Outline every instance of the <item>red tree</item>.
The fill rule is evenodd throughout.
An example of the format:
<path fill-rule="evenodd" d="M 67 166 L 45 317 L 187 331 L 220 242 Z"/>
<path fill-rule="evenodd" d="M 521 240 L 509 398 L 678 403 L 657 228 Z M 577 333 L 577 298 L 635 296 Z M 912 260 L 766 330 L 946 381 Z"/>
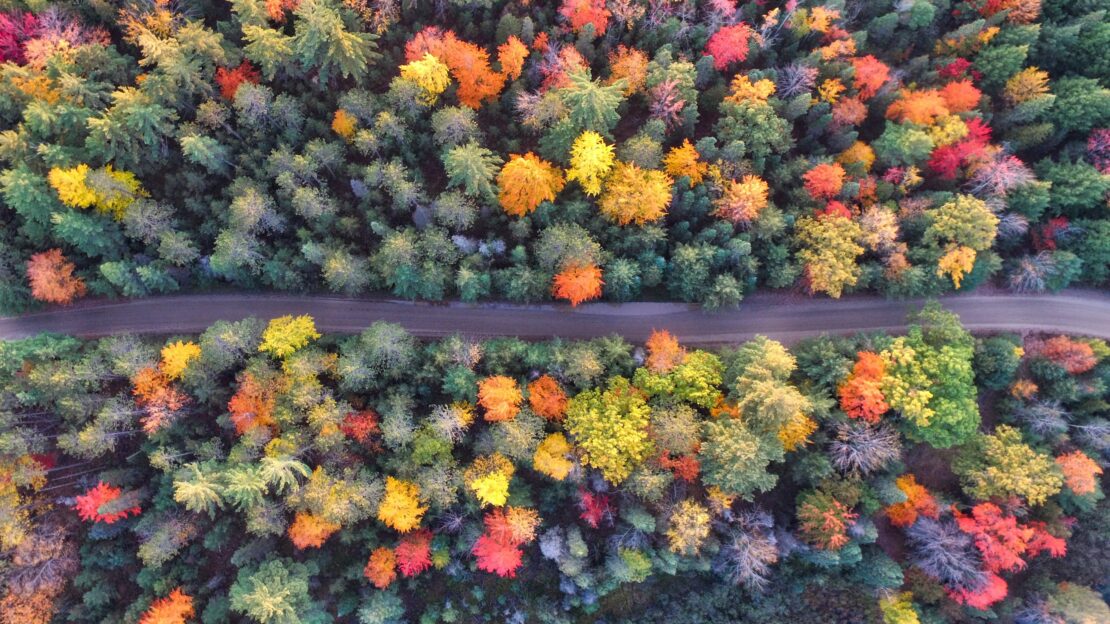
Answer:
<path fill-rule="evenodd" d="M 140 507 L 134 504 L 130 497 L 123 496 L 120 489 L 100 481 L 97 486 L 89 490 L 83 495 L 77 495 L 74 507 L 82 520 L 93 522 L 103 522 L 110 524 L 130 516 L 136 516 L 140 514 Z"/>
<path fill-rule="evenodd" d="M 829 199 L 839 194 L 844 182 L 846 172 L 839 163 L 823 163 L 815 166 L 803 175 L 804 185 L 809 194 L 816 199 Z"/>
<path fill-rule="evenodd" d="M 579 506 L 581 510 L 580 518 L 593 528 L 597 528 L 603 518 L 612 518 L 613 510 L 610 504 L 610 500 L 609 496 L 600 494 L 594 494 L 584 489 L 579 489 Z"/>
<path fill-rule="evenodd" d="M 611 13 L 606 7 L 605 0 L 564 0 L 559 12 L 562 16 L 567 19 L 576 34 L 588 25 L 593 25 L 595 36 L 600 36 L 605 33 Z"/>
<path fill-rule="evenodd" d="M 850 59 L 855 70 L 854 85 L 858 91 L 861 99 L 866 100 L 872 98 L 887 81 L 890 75 L 889 67 L 884 63 L 873 56 L 869 55 L 864 57 Z"/>
<path fill-rule="evenodd" d="M 340 426 L 341 431 L 348 437 L 372 450 L 380 450 L 380 445 L 377 438 L 380 434 L 379 416 L 370 409 L 346 414 Z"/>
<path fill-rule="evenodd" d="M 52 249 L 32 255 L 27 264 L 27 275 L 31 285 L 32 295 L 35 299 L 46 302 L 67 305 L 77 298 L 84 296 L 86 289 L 85 283 L 79 278 L 72 275 L 76 265 L 66 260 L 60 249 Z"/>
<path fill-rule="evenodd" d="M 521 566 L 523 552 L 520 548 L 512 544 L 499 541 L 486 534 L 482 534 L 473 546 L 472 553 L 477 559 L 477 567 L 481 570 L 493 573 L 504 578 L 515 578 L 516 570 Z"/>
<path fill-rule="evenodd" d="M 222 67 L 218 68 L 215 75 L 215 80 L 219 86 L 222 97 L 228 100 L 233 100 L 240 85 L 244 82 L 249 82 L 253 84 L 258 84 L 261 76 L 258 70 L 252 66 L 249 61 L 244 60 L 239 66 L 233 69 Z"/>
<path fill-rule="evenodd" d="M 744 62 L 748 56 L 750 40 L 754 32 L 747 24 L 742 22 L 737 24 L 720 28 L 711 36 L 706 45 L 705 53 L 712 56 L 714 60 L 714 66 L 717 70 L 722 71 L 728 68 L 733 62 Z"/>
<path fill-rule="evenodd" d="M 431 547 L 432 533 L 426 529 L 407 534 L 394 550 L 398 568 L 406 578 L 416 576 L 431 567 Z"/>

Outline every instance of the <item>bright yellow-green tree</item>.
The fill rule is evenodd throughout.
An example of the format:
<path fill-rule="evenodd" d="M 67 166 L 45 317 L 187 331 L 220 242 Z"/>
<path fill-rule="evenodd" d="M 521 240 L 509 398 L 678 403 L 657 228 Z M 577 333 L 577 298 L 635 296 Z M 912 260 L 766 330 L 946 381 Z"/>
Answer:
<path fill-rule="evenodd" d="M 825 293 L 834 298 L 839 298 L 845 288 L 856 284 L 862 270 L 855 262 L 865 249 L 856 242 L 861 238 L 862 231 L 858 223 L 849 218 L 837 215 L 824 215 L 816 218 L 804 217 L 797 221 L 795 229 L 796 239 L 801 248 L 797 255 L 804 264 L 811 291 Z"/>
<path fill-rule="evenodd" d="M 587 130 L 583 132 L 574 142 L 571 149 L 570 168 L 567 173 L 567 180 L 572 181 L 578 181 L 587 195 L 595 196 L 601 193 L 602 184 L 612 168 L 614 163 L 613 147 L 605 143 L 601 135 L 596 132 Z"/>
<path fill-rule="evenodd" d="M 582 452 L 584 463 L 599 470 L 605 478 L 615 485 L 620 483 L 653 452 L 653 444 L 648 434 L 650 410 L 641 392 L 632 386 L 625 377 L 613 377 L 605 390 L 595 389 L 588 390 L 572 398 L 567 405 L 566 425 Z"/>
<path fill-rule="evenodd" d="M 450 85 L 449 67 L 438 58 L 429 53 L 425 53 L 423 58 L 400 66 L 400 77 L 404 80 L 411 82 L 421 89 L 421 101 L 429 106 L 435 104 L 439 97 Z"/>
<path fill-rule="evenodd" d="M 296 316 L 288 315 L 271 320 L 263 334 L 259 351 L 268 353 L 274 357 L 285 358 L 313 341 L 321 336 L 316 330 L 313 318 L 307 315 Z"/>

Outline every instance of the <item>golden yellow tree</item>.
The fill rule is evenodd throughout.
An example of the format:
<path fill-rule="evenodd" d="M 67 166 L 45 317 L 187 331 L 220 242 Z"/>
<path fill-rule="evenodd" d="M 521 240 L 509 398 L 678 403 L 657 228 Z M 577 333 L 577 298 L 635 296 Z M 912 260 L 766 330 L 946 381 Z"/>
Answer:
<path fill-rule="evenodd" d="M 420 487 L 413 483 L 388 476 L 385 485 L 385 493 L 378 507 L 377 516 L 380 521 L 401 533 L 406 533 L 418 527 L 424 514 L 429 507 L 420 504 Z"/>
<path fill-rule="evenodd" d="M 498 178 L 499 193 L 498 198 L 506 213 L 516 216 L 524 216 L 531 212 L 544 201 L 553 201 L 566 183 L 559 168 L 529 152 L 523 155 L 511 155 L 510 159 L 502 168 Z"/>
<path fill-rule="evenodd" d="M 514 466 L 509 460 L 499 453 L 494 453 L 490 455 L 477 457 L 464 473 L 464 482 L 482 505 L 502 506 L 507 502 L 509 482 L 514 472 Z"/>
<path fill-rule="evenodd" d="M 605 143 L 604 139 L 596 132 L 587 130 L 583 132 L 574 142 L 571 149 L 570 168 L 567 173 L 567 181 L 578 181 L 587 195 L 595 196 L 601 193 L 602 183 L 613 167 L 614 160 L 613 147 Z"/>
<path fill-rule="evenodd" d="M 347 140 L 352 138 L 357 128 L 357 119 L 351 114 L 343 109 L 338 109 L 334 114 L 331 126 L 332 130 L 341 137 Z"/>
<path fill-rule="evenodd" d="M 639 168 L 634 163 L 617 163 L 605 184 L 605 192 L 599 203 L 602 214 L 619 225 L 643 225 L 657 220 L 663 217 L 671 200 L 672 179 L 665 172 Z"/>
<path fill-rule="evenodd" d="M 179 379 L 190 363 L 201 355 L 201 349 L 195 342 L 176 341 L 165 346 L 161 351 L 161 362 L 160 367 L 163 373 L 170 379 Z"/>
<path fill-rule="evenodd" d="M 558 481 L 565 479 L 573 466 L 573 462 L 568 457 L 573 449 L 563 433 L 552 433 L 541 442 L 533 456 L 533 469 Z"/>
<path fill-rule="evenodd" d="M 422 90 L 420 99 L 425 105 L 434 105 L 440 96 L 450 84 L 449 66 L 435 56 L 426 52 L 422 58 L 403 65 L 399 68 L 401 78 L 418 86 Z"/>
<path fill-rule="evenodd" d="M 708 169 L 708 164 L 699 160 L 700 155 L 687 138 L 682 145 L 672 148 L 664 159 L 663 163 L 665 172 L 675 178 L 685 176 L 689 177 L 691 185 L 699 184 L 703 179 Z"/>

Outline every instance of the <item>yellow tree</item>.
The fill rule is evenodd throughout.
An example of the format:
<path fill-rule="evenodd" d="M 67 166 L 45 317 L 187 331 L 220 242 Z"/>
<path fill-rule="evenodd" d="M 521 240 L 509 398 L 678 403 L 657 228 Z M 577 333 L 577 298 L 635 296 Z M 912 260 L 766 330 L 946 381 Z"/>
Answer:
<path fill-rule="evenodd" d="M 561 170 L 554 165 L 541 159 L 530 152 L 523 155 L 511 155 L 510 159 L 502 168 L 498 178 L 499 193 L 498 198 L 506 213 L 516 216 L 524 216 L 531 212 L 544 201 L 553 201 L 558 193 L 563 189 L 565 183 Z"/>
<path fill-rule="evenodd" d="M 427 52 L 422 58 L 400 66 L 400 79 L 413 83 L 421 89 L 421 101 L 429 106 L 435 104 L 439 97 L 450 85 L 449 67 L 437 57 Z"/>
<path fill-rule="evenodd" d="M 565 479 L 573 466 L 573 462 L 568 458 L 573 448 L 562 433 L 551 433 L 539 445 L 533 456 L 533 469 L 558 481 Z"/>
<path fill-rule="evenodd" d="M 162 358 L 160 367 L 163 373 L 170 379 L 179 379 L 190 363 L 201 355 L 201 349 L 195 342 L 176 341 L 165 346 L 160 353 Z"/>
<path fill-rule="evenodd" d="M 599 203 L 600 211 L 612 221 L 620 225 L 636 224 L 641 225 L 655 221 L 663 217 L 671 200 L 671 189 L 674 181 L 664 172 L 655 170 L 641 169 L 634 164 L 621 162 L 617 164 L 605 184 L 605 193 Z"/>
<path fill-rule="evenodd" d="M 131 172 L 114 170 L 111 165 L 91 170 L 87 164 L 80 164 L 74 168 L 64 169 L 56 167 L 51 169 L 48 174 L 48 181 L 58 194 L 60 200 L 68 206 L 80 208 L 94 208 L 98 211 L 110 215 L 117 220 L 121 220 L 126 210 L 136 199 L 147 196 L 136 177 Z"/>
<path fill-rule="evenodd" d="M 320 334 L 316 331 L 314 321 L 311 316 L 305 315 L 294 317 L 290 315 L 272 319 L 263 333 L 259 351 L 268 353 L 279 358 L 284 358 L 305 346 L 311 341 L 319 338 Z"/>
<path fill-rule="evenodd" d="M 805 217 L 798 220 L 795 229 L 795 237 L 801 247 L 798 256 L 804 264 L 810 290 L 814 292 L 823 292 L 834 298 L 839 298 L 844 288 L 856 284 L 862 269 L 855 262 L 865 249 L 857 243 L 863 233 L 860 226 L 850 218 L 837 215 L 824 215 L 817 218 Z"/>
<path fill-rule="evenodd" d="M 514 466 L 509 460 L 499 453 L 495 452 L 491 455 L 477 457 L 464 473 L 464 480 L 467 486 L 471 490 L 482 505 L 502 506 L 507 502 L 509 483 L 514 472 Z"/>
<path fill-rule="evenodd" d="M 380 521 L 401 533 L 406 533 L 418 527 L 424 514 L 429 507 L 420 504 L 420 489 L 418 485 L 388 476 L 385 485 L 385 493 L 378 507 L 377 516 Z"/>
<path fill-rule="evenodd" d="M 706 507 L 691 499 L 684 499 L 678 503 L 671 515 L 666 533 L 671 551 L 680 555 L 696 556 L 710 532 L 710 516 Z"/>
<path fill-rule="evenodd" d="M 597 132 L 586 130 L 574 142 L 571 149 L 570 168 L 567 173 L 568 181 L 578 181 L 587 195 L 595 196 L 600 194 L 602 183 L 613 167 L 614 160 L 613 147 L 605 143 L 604 139 Z"/>

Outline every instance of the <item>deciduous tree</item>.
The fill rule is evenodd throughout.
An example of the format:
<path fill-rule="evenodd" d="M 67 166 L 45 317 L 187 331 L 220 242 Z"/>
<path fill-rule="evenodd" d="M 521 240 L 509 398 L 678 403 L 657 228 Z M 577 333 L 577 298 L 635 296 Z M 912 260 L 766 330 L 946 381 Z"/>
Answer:
<path fill-rule="evenodd" d="M 604 193 L 599 203 L 602 214 L 619 225 L 644 225 L 658 220 L 664 216 L 671 201 L 673 179 L 662 171 L 642 169 L 631 163 L 618 162 L 606 180 Z"/>
<path fill-rule="evenodd" d="M 82 279 L 73 275 L 76 266 L 67 260 L 59 248 L 31 255 L 27 263 L 27 274 L 31 287 L 31 293 L 34 298 L 41 301 L 66 305 L 86 294 L 86 286 Z"/>
<path fill-rule="evenodd" d="M 557 167 L 529 152 L 523 155 L 511 155 L 509 160 L 502 168 L 497 179 L 499 189 L 498 198 L 501 205 L 509 215 L 524 216 L 530 213 L 544 201 L 553 201 L 565 184 L 562 171 Z"/>
<path fill-rule="evenodd" d="M 604 283 L 601 269 L 595 265 L 587 265 L 573 264 L 566 267 L 554 276 L 553 280 L 552 291 L 553 296 L 560 299 L 565 299 L 575 306 L 582 302 L 598 298 L 602 295 L 602 287 Z"/>
<path fill-rule="evenodd" d="M 613 148 L 604 141 L 600 134 L 587 130 L 580 135 L 574 142 L 571 149 L 570 162 L 570 167 L 567 172 L 567 181 L 578 180 L 587 195 L 595 196 L 601 193 L 602 183 L 608 175 L 613 166 L 614 161 Z"/>

